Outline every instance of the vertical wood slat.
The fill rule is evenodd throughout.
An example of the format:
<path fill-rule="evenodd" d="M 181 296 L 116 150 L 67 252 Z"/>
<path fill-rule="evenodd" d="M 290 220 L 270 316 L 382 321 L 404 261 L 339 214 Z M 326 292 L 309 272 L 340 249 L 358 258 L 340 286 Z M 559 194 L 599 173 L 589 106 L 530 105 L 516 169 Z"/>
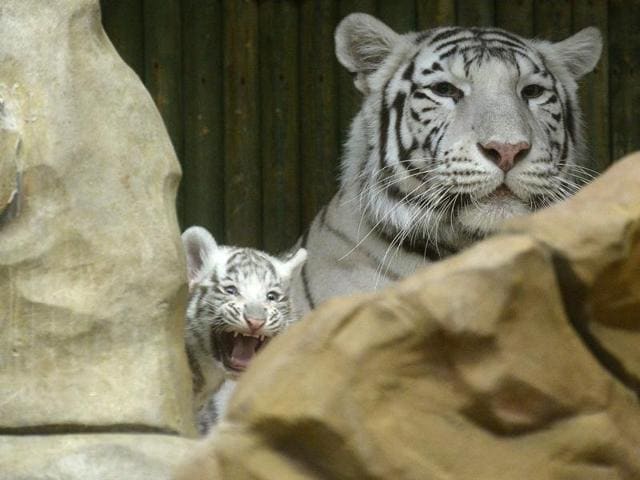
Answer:
<path fill-rule="evenodd" d="M 224 62 L 224 83 L 223 87 L 224 109 L 225 203 L 225 232 L 226 242 L 242 246 L 260 247 L 262 242 L 262 188 L 259 145 L 260 131 L 258 106 L 259 102 L 258 67 L 258 11 L 257 2 L 250 0 L 224 0 L 224 35 L 223 40 Z"/>
<path fill-rule="evenodd" d="M 395 31 L 402 34 L 411 31 L 415 31 L 417 27 L 416 20 L 417 16 L 416 9 L 415 0 L 379 0 L 377 10 L 380 19 Z"/>
<path fill-rule="evenodd" d="M 594 72 L 590 73 L 580 83 L 578 92 L 585 122 L 585 139 L 590 147 L 590 158 L 587 167 L 601 172 L 610 163 L 609 118 L 608 77 L 609 73 L 608 46 L 608 14 L 607 3 L 600 0 L 584 0 L 574 3 L 573 18 L 574 32 L 591 25 L 598 27 L 603 37 L 603 48 L 601 58 Z"/>
<path fill-rule="evenodd" d="M 122 58 L 138 75 L 142 79 L 144 79 L 144 31 L 143 8 L 142 0 L 101 0 L 102 21 L 107 34 Z"/>
<path fill-rule="evenodd" d="M 535 0 L 534 7 L 534 32 L 538 37 L 553 41 L 558 41 L 562 40 L 571 34 L 572 26 L 572 19 L 571 0 Z"/>
<path fill-rule="evenodd" d="M 299 145 L 298 62 L 298 10 L 294 2 L 270 2 L 259 3 L 260 96 L 261 148 L 263 175 L 263 248 L 272 253 L 284 251 L 294 244 L 301 230 Z"/>
<path fill-rule="evenodd" d="M 352 74 L 345 69 L 342 65 L 338 65 L 338 99 L 339 121 L 339 137 L 342 145 L 346 141 L 350 125 L 354 117 L 360 108 L 362 101 L 362 94 L 355 88 Z M 377 17 L 376 0 L 341 0 L 339 3 L 339 22 L 351 13 L 366 13 Z M 332 44 L 332 49 L 336 45 Z"/>
<path fill-rule="evenodd" d="M 640 46 L 640 3 L 634 0 L 609 0 L 609 47 L 610 71 L 609 82 L 611 121 L 611 146 L 614 161 L 624 155 L 640 148 L 640 128 L 638 118 L 640 110 L 640 58 L 637 53 Z"/>
<path fill-rule="evenodd" d="M 316 214 L 336 190 L 337 180 L 339 171 L 338 150 L 337 81 L 334 49 L 326 47 L 333 45 L 333 36 L 337 18 L 336 2 L 327 3 L 321 0 L 305 0 L 300 3 L 300 21 L 303 26 L 300 30 L 300 66 L 301 124 L 302 196 L 302 215 L 303 225 L 308 225 Z"/>
<path fill-rule="evenodd" d="M 495 6 L 493 0 L 457 0 L 456 5 L 457 23 L 462 26 L 473 27 L 473 26 L 480 27 L 493 26 L 495 23 Z"/>
<path fill-rule="evenodd" d="M 183 0 L 183 74 L 184 102 L 184 153 L 182 161 L 183 167 L 183 228 L 197 224 L 205 227 L 221 242 L 224 237 L 224 158 L 223 141 L 222 74 L 222 0 Z"/>
<path fill-rule="evenodd" d="M 182 161 L 183 133 L 182 126 L 183 118 L 181 80 L 182 76 L 182 68 L 181 17 L 180 0 L 166 0 L 162 2 L 144 2 L 144 25 L 145 65 L 145 83 L 162 116 L 178 158 Z M 182 183 L 178 197 L 178 216 L 182 219 L 182 191 L 185 187 Z"/>
<path fill-rule="evenodd" d="M 455 0 L 416 0 L 417 30 L 424 30 L 437 27 L 446 26 L 451 26 L 456 24 L 456 4 Z"/>
<path fill-rule="evenodd" d="M 495 12 L 496 20 L 496 26 L 528 38 L 533 37 L 534 33 L 534 4 L 533 0 L 514 0 L 507 2 L 496 2 Z"/>

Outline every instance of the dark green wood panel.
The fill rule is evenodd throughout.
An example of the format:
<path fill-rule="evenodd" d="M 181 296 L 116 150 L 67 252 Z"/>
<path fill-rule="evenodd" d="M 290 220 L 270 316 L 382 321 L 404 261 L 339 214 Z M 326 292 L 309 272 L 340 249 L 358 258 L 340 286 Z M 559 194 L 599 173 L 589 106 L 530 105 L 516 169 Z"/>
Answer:
<path fill-rule="evenodd" d="M 574 3 L 573 20 L 574 32 L 591 25 L 598 27 L 603 37 L 603 49 L 601 59 L 594 72 L 588 74 L 580 84 L 578 92 L 586 126 L 586 138 L 590 146 L 590 160 L 587 167 L 601 172 L 610 162 L 610 149 L 609 134 L 610 124 L 609 120 L 608 77 L 609 73 L 608 46 L 608 14 L 607 3 L 601 0 L 582 0 Z"/>
<path fill-rule="evenodd" d="M 261 132 L 261 149 L 263 172 L 263 247 L 270 252 L 279 252 L 292 247 L 301 229 L 300 186 L 300 153 L 298 144 L 299 130 L 298 31 L 298 8 L 295 2 L 262 2 L 259 9 L 260 88 Z"/>
<path fill-rule="evenodd" d="M 534 12 L 533 0 L 513 0 L 511 1 L 497 1 L 495 9 L 496 21 L 496 26 L 515 33 L 525 37 L 532 37 L 534 33 L 533 11 Z"/>
<path fill-rule="evenodd" d="M 362 95 L 355 87 L 353 83 L 353 76 L 342 65 L 338 65 L 338 99 L 339 121 L 339 134 L 342 144 L 346 140 L 349 127 L 353 118 L 359 109 L 362 101 Z M 358 12 L 377 16 L 376 0 L 341 0 L 339 3 L 339 21 L 346 17 L 348 14 Z"/>
<path fill-rule="evenodd" d="M 639 4 L 634 0 L 222 0 L 101 0 L 104 27 L 123 58 L 139 73 L 160 109 L 183 167 L 184 175 L 179 198 L 182 225 L 203 224 L 221 241 L 265 247 L 273 252 L 288 247 L 337 188 L 340 145 L 347 139 L 347 129 L 362 101 L 350 76 L 335 60 L 333 35 L 336 24 L 348 13 L 359 11 L 374 14 L 400 32 L 443 25 L 496 25 L 519 34 L 559 41 L 589 24 L 601 28 L 606 44 L 599 67 L 581 81 L 579 94 L 594 160 L 590 167 L 601 170 L 613 159 L 640 147 L 640 129 L 635 118 L 640 110 L 638 36 L 640 21 Z"/>
<path fill-rule="evenodd" d="M 222 92 L 223 78 L 221 74 L 223 62 L 222 55 L 222 0 L 183 0 L 183 57 L 184 123 L 184 152 L 182 160 L 183 170 L 183 209 L 182 224 L 183 228 L 196 224 L 206 227 L 221 242 L 224 237 L 224 180 L 223 119 Z"/>
<path fill-rule="evenodd" d="M 457 0 L 456 6 L 457 22 L 459 25 L 466 26 L 477 26 L 481 27 L 486 26 L 493 26 L 495 23 L 495 11 L 494 0 Z"/>
<path fill-rule="evenodd" d="M 102 20 L 107 33 L 122 59 L 144 80 L 144 29 L 142 0 L 101 0 Z"/>
<path fill-rule="evenodd" d="M 333 35 L 337 20 L 337 3 L 317 0 L 306 0 L 301 2 L 300 57 L 301 132 L 302 190 L 302 211 L 303 225 L 308 225 L 319 210 L 330 198 L 336 190 L 338 174 L 338 147 L 339 143 L 338 130 L 337 87 L 336 63 L 334 59 Z"/>
<path fill-rule="evenodd" d="M 166 126 L 178 158 L 182 160 L 183 134 L 183 122 L 182 89 L 181 85 L 182 75 L 181 9 L 179 0 L 166 0 L 162 2 L 144 2 L 145 83 L 161 114 Z M 182 205 L 182 193 L 185 187 L 182 183 L 178 197 L 178 212 L 181 218 L 183 212 Z"/>
<path fill-rule="evenodd" d="M 558 41 L 562 40 L 571 34 L 572 28 L 572 0 L 535 0 L 534 7 L 534 33 L 541 38 L 554 41 Z"/>
<path fill-rule="evenodd" d="M 633 0 L 610 0 L 609 20 L 610 96 L 612 117 L 611 122 L 611 137 L 613 158 L 617 159 L 624 155 L 640 148 L 640 124 L 639 120 L 640 102 L 640 2 Z"/>
<path fill-rule="evenodd" d="M 423 30 L 443 26 L 450 26 L 456 24 L 456 13 L 455 0 L 416 0 L 417 20 L 417 30 Z"/>
<path fill-rule="evenodd" d="M 411 31 L 415 31 L 417 27 L 416 18 L 417 18 L 415 0 L 378 0 L 378 12 L 379 18 L 394 30 L 399 33 L 405 33 Z"/>
<path fill-rule="evenodd" d="M 223 74 L 225 171 L 225 236 L 228 243 L 244 246 L 260 247 L 262 243 L 262 186 L 260 156 L 258 61 L 258 9 L 256 1 L 246 0 L 224 0 L 224 36 L 223 40 L 224 62 Z"/>

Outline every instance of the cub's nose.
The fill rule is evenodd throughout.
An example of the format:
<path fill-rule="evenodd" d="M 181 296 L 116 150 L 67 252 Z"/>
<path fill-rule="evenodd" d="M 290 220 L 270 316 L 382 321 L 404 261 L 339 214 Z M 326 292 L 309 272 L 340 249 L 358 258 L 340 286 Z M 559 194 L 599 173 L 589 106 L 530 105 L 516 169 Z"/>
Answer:
<path fill-rule="evenodd" d="M 245 320 L 249 328 L 252 333 L 256 332 L 265 324 L 265 320 L 263 319 L 257 319 L 245 316 Z"/>
<path fill-rule="evenodd" d="M 263 306 L 255 303 L 250 303 L 245 305 L 244 310 L 244 319 L 252 333 L 257 331 L 265 324 L 266 320 L 266 314 L 265 310 Z"/>
<path fill-rule="evenodd" d="M 521 159 L 524 158 L 531 148 L 529 143 L 525 142 L 520 142 L 513 144 L 492 141 L 484 144 L 478 144 L 479 150 L 490 160 L 496 164 L 499 168 L 505 172 L 507 172 L 512 169 L 516 162 Z"/>

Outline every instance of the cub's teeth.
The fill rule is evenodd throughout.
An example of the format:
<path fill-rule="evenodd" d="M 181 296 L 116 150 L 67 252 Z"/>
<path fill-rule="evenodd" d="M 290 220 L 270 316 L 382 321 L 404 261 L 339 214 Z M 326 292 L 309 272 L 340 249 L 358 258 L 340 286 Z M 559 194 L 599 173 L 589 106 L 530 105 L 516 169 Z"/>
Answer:
<path fill-rule="evenodd" d="M 263 335 L 259 337 L 259 340 L 263 342 L 265 340 L 265 336 Z"/>
<path fill-rule="evenodd" d="M 235 338 L 240 334 L 238 332 L 234 332 L 233 337 L 234 338 Z"/>

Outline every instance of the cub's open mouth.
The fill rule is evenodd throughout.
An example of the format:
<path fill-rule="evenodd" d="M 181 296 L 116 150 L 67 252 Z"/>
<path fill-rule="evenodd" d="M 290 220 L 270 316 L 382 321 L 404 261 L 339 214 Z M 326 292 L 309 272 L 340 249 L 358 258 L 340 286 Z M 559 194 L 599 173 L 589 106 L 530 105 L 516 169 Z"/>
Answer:
<path fill-rule="evenodd" d="M 224 366 L 228 369 L 233 371 L 240 372 L 244 371 L 248 366 L 250 362 L 258 351 L 259 351 L 270 341 L 271 337 L 247 335 L 237 332 L 225 332 L 222 338 L 223 353 L 222 357 Z"/>

